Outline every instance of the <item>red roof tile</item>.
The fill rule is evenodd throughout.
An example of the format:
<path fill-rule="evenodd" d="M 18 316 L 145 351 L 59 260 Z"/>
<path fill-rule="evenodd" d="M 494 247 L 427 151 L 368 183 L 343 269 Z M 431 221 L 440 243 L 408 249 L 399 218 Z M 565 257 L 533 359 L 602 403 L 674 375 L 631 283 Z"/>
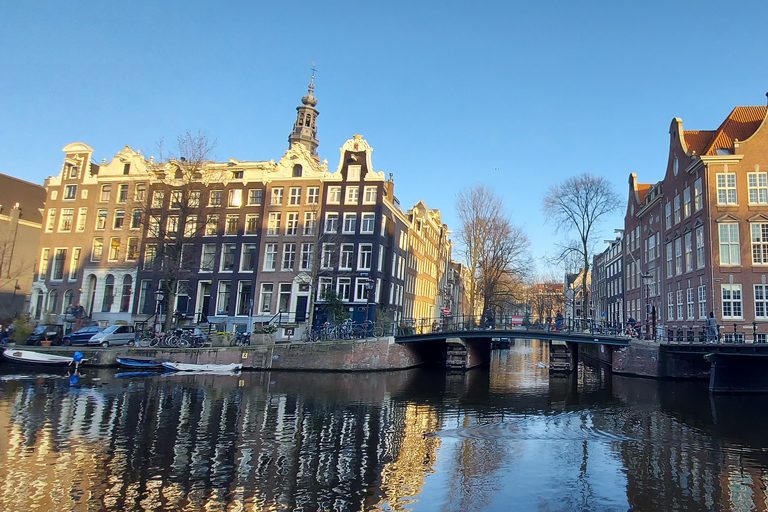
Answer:
<path fill-rule="evenodd" d="M 716 131 L 684 131 L 684 136 L 689 152 L 694 151 L 700 155 L 716 155 L 718 149 L 724 149 L 732 154 L 734 138 L 743 141 L 752 136 L 762 123 L 768 110 L 767 106 L 751 106 L 747 107 L 735 107 L 734 109 Z"/>
<path fill-rule="evenodd" d="M 645 198 L 652 186 L 652 184 L 637 184 L 637 191 L 639 202 L 641 205 L 645 203 Z"/>

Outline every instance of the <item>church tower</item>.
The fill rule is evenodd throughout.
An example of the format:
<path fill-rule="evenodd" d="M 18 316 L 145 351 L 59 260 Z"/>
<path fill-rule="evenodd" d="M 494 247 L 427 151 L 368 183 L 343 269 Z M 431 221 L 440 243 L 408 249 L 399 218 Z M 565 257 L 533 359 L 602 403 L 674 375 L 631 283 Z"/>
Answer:
<path fill-rule="evenodd" d="M 314 88 L 314 69 L 308 89 L 308 94 L 302 97 L 302 106 L 297 107 L 297 118 L 292 132 L 289 136 L 289 148 L 294 144 L 300 144 L 310 151 L 313 156 L 317 156 L 317 147 L 318 145 L 316 119 L 319 113 L 315 108 L 317 101 L 313 94 Z"/>

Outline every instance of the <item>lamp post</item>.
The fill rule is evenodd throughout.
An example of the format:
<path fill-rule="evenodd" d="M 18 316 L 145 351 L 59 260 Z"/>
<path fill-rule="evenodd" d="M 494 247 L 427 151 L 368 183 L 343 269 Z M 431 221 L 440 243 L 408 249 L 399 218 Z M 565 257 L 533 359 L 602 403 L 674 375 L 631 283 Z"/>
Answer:
<path fill-rule="evenodd" d="M 156 333 L 157 324 L 161 308 L 161 303 L 164 297 L 164 292 L 158 289 L 154 293 L 156 300 L 156 307 L 154 319 L 153 329 L 153 333 Z"/>
<path fill-rule="evenodd" d="M 655 339 L 655 316 L 653 313 L 650 302 L 650 296 L 649 292 L 650 284 L 654 276 L 648 272 L 641 274 L 641 278 L 645 285 L 645 317 L 646 333 L 645 340 Z M 654 334 L 651 333 L 651 317 L 653 317 L 653 328 Z"/>

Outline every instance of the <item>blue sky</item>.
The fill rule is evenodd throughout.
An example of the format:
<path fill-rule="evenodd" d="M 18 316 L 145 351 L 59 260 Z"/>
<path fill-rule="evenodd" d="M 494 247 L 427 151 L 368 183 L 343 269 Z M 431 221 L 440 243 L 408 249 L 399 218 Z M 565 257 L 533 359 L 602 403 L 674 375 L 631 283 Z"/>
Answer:
<path fill-rule="evenodd" d="M 161 138 L 171 141 L 186 130 L 203 130 L 218 141 L 216 159 L 278 160 L 287 148 L 287 138 L 315 61 L 320 154 L 335 170 L 341 145 L 355 134 L 362 134 L 372 146 L 374 168 L 395 175 L 396 194 L 406 209 L 421 199 L 443 212 L 444 223 L 456 228 L 455 200 L 458 190 L 480 184 L 490 185 L 505 202 L 510 217 L 530 236 L 532 256 L 540 262 L 550 253 L 554 235 L 541 214 L 541 200 L 551 184 L 586 171 L 607 177 L 625 199 L 629 173 L 636 172 L 641 183 L 661 180 L 667 160 L 669 121 L 682 117 L 685 129 L 715 129 L 735 105 L 763 105 L 768 85 L 764 24 L 768 16 L 768 2 L 746 1 L 736 4 L 700 2 L 332 2 L 12 2 L 0 0 L 0 172 L 38 183 L 60 171 L 65 144 L 81 140 L 95 149 L 95 161 L 114 156 L 125 144 L 153 155 Z M 623 224 L 623 211 L 602 225 L 602 240 Z"/>

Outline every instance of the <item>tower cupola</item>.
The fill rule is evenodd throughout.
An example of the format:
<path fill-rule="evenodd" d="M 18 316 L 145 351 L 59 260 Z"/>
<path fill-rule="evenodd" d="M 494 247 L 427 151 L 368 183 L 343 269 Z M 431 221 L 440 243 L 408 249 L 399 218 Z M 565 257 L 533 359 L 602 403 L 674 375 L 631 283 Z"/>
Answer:
<path fill-rule="evenodd" d="M 317 137 L 317 129 L 316 120 L 319 112 L 314 108 L 317 104 L 317 99 L 313 96 L 314 86 L 314 74 L 315 68 L 313 67 L 313 72 L 308 89 L 308 94 L 302 97 L 302 106 L 297 107 L 297 117 L 292 132 L 289 136 L 289 148 L 294 144 L 302 144 L 313 156 L 317 156 L 317 148 L 319 144 Z"/>

